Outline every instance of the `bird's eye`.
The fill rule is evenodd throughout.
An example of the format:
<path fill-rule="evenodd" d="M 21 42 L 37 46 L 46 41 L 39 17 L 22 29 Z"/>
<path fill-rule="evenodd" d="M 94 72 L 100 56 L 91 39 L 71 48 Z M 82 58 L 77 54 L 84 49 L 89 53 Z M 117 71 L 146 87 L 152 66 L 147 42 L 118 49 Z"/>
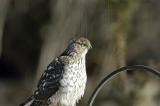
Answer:
<path fill-rule="evenodd" d="M 83 46 L 87 46 L 87 44 L 83 44 Z"/>

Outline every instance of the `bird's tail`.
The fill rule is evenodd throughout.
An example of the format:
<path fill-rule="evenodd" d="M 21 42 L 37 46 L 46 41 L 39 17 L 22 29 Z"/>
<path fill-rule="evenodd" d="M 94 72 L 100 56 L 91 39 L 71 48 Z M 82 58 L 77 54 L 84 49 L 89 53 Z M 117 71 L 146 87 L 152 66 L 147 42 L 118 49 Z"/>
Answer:
<path fill-rule="evenodd" d="M 18 106 L 48 106 L 48 103 L 45 101 L 41 100 L 37 100 L 33 97 L 35 96 L 32 96 L 30 97 L 25 101 Z"/>
<path fill-rule="evenodd" d="M 32 102 L 33 104 L 34 98 L 33 96 L 29 96 L 31 97 L 27 98 L 27 100 L 26 100 L 22 103 L 18 106 L 31 106 Z"/>

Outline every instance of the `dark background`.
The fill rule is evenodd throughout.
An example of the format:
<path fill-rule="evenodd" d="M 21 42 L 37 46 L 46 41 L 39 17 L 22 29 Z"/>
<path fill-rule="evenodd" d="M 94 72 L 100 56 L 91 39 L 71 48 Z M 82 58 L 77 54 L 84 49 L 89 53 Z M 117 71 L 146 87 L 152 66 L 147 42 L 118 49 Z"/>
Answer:
<path fill-rule="evenodd" d="M 84 97 L 78 105 L 84 106 L 95 87 L 102 78 L 114 70 L 122 66 L 139 64 L 143 65 L 147 65 L 153 68 L 160 70 L 160 0 L 0 0 L 0 96 L 0 106 L 16 106 L 24 100 L 30 95 L 31 95 L 36 86 L 37 81 L 43 71 L 50 62 L 64 50 L 68 42 L 72 38 L 82 36 L 86 37 L 91 41 L 93 48 L 87 55 L 87 69 L 88 77 L 87 88 Z M 160 106 L 160 79 L 146 72 L 136 72 L 130 73 L 123 73 L 108 84 L 100 93 L 96 99 L 95 106 Z"/>

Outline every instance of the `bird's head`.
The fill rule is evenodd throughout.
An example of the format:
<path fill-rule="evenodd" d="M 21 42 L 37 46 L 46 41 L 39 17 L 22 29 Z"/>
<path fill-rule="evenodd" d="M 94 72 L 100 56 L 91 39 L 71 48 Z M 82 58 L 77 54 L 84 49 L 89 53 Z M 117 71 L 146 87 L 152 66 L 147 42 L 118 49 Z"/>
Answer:
<path fill-rule="evenodd" d="M 88 50 L 92 48 L 90 41 L 86 38 L 82 37 L 81 37 L 77 39 L 74 39 L 70 40 L 69 46 L 67 46 L 71 49 L 73 49 L 73 51 L 79 54 L 84 55 L 88 52 Z"/>

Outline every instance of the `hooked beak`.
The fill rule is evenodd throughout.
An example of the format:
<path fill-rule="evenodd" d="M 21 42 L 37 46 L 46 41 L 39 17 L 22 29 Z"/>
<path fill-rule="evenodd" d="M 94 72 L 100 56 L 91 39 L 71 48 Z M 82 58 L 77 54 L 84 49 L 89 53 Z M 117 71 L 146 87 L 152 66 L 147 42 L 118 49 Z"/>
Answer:
<path fill-rule="evenodd" d="M 92 49 L 92 46 L 89 42 L 89 48 L 88 46 L 89 50 Z"/>

